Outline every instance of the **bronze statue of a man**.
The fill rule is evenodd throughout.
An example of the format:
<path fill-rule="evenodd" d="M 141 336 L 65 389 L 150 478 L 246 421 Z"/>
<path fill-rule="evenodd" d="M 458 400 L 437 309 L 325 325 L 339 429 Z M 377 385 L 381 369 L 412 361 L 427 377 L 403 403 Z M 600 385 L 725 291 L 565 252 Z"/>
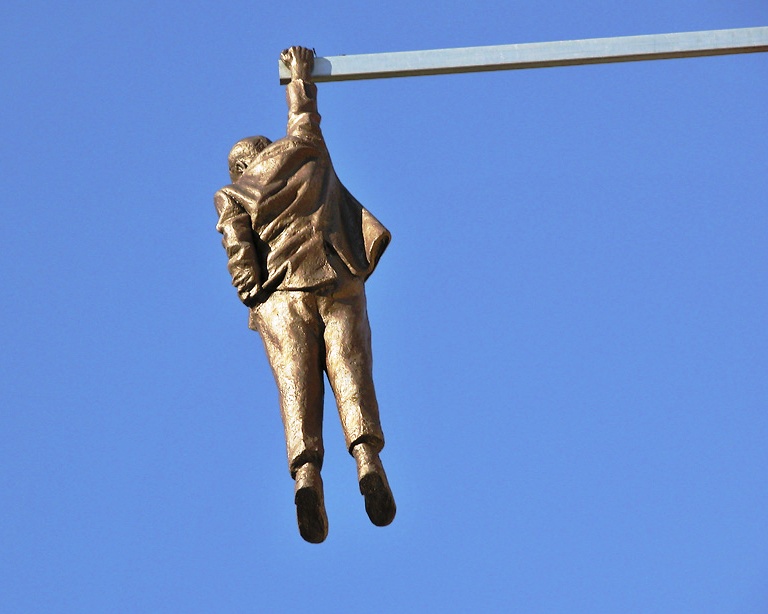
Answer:
<path fill-rule="evenodd" d="M 289 111 L 286 136 L 274 142 L 262 136 L 245 138 L 234 145 L 228 157 L 231 183 L 217 192 L 214 199 L 232 280 L 242 302 L 250 308 L 249 328 L 260 332 L 279 392 L 290 472 L 295 481 L 295 500 L 300 534 L 308 542 L 321 543 L 328 531 L 320 471 L 323 460 L 322 422 L 324 385 L 322 372 L 326 372 L 336 400 L 348 450 L 356 460 L 360 491 L 364 495 L 366 512 L 373 523 L 382 527 L 391 523 L 397 511 L 379 455 L 384 443 L 372 377 L 372 353 L 364 285 L 390 240 L 390 233 L 349 193 L 336 176 L 321 130 L 316 98 L 317 88 L 311 80 L 314 58 L 312 50 L 295 46 L 282 52 L 281 60 L 292 72 L 286 93 Z"/>

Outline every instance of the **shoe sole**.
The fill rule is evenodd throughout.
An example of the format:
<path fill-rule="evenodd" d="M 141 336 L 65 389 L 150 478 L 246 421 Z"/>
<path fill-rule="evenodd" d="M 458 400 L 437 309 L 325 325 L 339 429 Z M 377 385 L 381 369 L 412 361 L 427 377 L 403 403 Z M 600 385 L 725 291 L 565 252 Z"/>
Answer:
<path fill-rule="evenodd" d="M 317 491 L 312 488 L 308 487 L 297 491 L 295 495 L 295 502 L 297 510 L 297 518 L 300 534 L 305 541 L 312 543 L 322 543 L 327 536 L 328 530 L 327 518 L 323 503 Z"/>
<path fill-rule="evenodd" d="M 388 486 L 381 475 L 377 473 L 369 473 L 360 480 L 360 492 L 365 496 L 365 507 L 367 515 L 373 524 L 377 526 L 387 526 L 393 521 L 396 513 L 396 507 L 394 499 Z"/>

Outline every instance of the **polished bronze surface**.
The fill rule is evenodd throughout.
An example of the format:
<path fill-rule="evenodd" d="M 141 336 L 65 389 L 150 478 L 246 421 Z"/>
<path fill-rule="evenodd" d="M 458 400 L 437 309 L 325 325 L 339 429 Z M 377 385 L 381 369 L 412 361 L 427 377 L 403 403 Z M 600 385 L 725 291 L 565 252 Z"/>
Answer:
<path fill-rule="evenodd" d="M 380 527 L 393 521 L 396 508 L 379 455 L 384 445 L 372 375 L 371 337 L 363 282 L 371 275 L 390 240 L 389 231 L 346 190 L 335 174 L 320 127 L 315 84 L 310 80 L 314 61 L 313 50 L 293 46 L 280 54 L 292 77 L 285 90 L 289 111 L 286 136 L 274 142 L 262 136 L 244 138 L 231 149 L 228 162 L 232 183 L 217 192 L 214 199 L 233 285 L 250 312 L 249 326 L 260 333 L 277 384 L 291 476 L 295 479 L 295 499 L 300 535 L 312 544 L 324 541 L 328 530 L 320 472 L 323 460 L 322 421 L 325 371 L 334 394 L 348 450 L 357 461 L 359 486 L 369 518 Z"/>

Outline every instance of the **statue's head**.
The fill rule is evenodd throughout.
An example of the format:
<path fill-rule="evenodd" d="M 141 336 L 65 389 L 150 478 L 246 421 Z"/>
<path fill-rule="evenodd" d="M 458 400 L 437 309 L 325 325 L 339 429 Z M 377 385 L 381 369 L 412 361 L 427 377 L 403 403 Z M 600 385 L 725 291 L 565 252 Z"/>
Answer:
<path fill-rule="evenodd" d="M 263 136 L 255 136 L 245 138 L 237 142 L 232 148 L 229 154 L 228 159 L 229 171 L 232 182 L 240 178 L 247 167 L 252 163 L 259 153 L 271 143 L 271 140 Z"/>

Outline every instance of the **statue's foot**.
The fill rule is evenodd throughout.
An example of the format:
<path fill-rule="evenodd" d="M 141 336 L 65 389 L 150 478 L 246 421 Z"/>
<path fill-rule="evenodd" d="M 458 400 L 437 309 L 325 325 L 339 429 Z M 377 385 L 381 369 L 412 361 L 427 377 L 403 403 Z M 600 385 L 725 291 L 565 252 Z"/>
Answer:
<path fill-rule="evenodd" d="M 323 486 L 319 468 L 314 463 L 306 463 L 297 470 L 295 481 L 295 502 L 297 510 L 297 518 L 299 530 L 303 539 L 311 543 L 322 543 L 328 535 L 328 522 L 324 505 Z"/>
<path fill-rule="evenodd" d="M 357 463 L 359 485 L 361 494 L 365 497 L 365 509 L 372 523 L 378 526 L 388 526 L 393 520 L 396 513 L 396 505 L 382 464 L 377 453 L 367 444 L 362 443 L 355 446 L 352 451 Z"/>

